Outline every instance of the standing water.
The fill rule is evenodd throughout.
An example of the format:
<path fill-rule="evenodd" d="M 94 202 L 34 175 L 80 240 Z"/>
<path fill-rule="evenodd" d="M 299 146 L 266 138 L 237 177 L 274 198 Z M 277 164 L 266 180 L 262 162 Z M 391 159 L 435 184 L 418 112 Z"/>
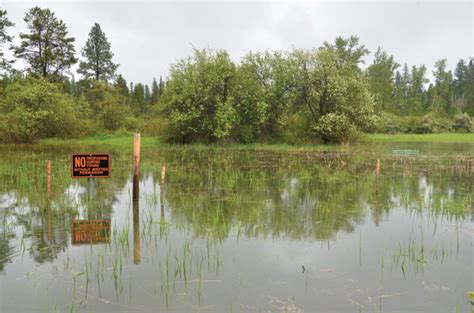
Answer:
<path fill-rule="evenodd" d="M 132 200 L 132 151 L 110 150 L 112 163 L 111 178 L 90 180 L 70 178 L 70 155 L 82 151 L 89 152 L 104 148 L 69 146 L 2 147 L 0 161 L 0 312 L 349 312 L 470 312 L 472 307 L 467 294 L 474 289 L 473 249 L 474 223 L 474 144 L 405 145 L 399 144 L 327 153 L 303 150 L 279 151 L 198 147 L 142 149 L 138 202 Z M 51 159 L 51 196 L 47 194 L 46 159 Z M 413 155 L 397 155 L 390 153 L 395 149 L 417 149 L 420 153 Z"/>

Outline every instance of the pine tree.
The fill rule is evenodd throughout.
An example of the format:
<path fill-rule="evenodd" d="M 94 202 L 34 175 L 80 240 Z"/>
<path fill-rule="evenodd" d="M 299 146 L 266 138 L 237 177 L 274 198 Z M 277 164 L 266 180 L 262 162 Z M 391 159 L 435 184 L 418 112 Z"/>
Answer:
<path fill-rule="evenodd" d="M 21 42 L 20 46 L 14 47 L 14 53 L 16 57 L 23 59 L 29 64 L 28 70 L 43 77 L 51 77 L 56 78 L 78 61 L 75 57 L 74 38 L 68 36 L 67 28 L 63 21 L 56 18 L 53 12 L 48 9 L 42 9 L 38 7 L 34 7 L 27 12 L 24 20 L 30 33 L 20 33 Z"/>
<path fill-rule="evenodd" d="M 145 113 L 147 108 L 147 106 L 145 98 L 145 89 L 143 84 L 139 83 L 137 84 L 136 84 L 133 90 L 133 92 L 131 92 L 131 97 L 133 109 L 136 113 Z"/>
<path fill-rule="evenodd" d="M 151 88 L 151 105 L 153 105 L 157 104 L 160 96 L 159 92 L 159 88 L 157 82 L 155 78 L 153 78 L 153 80 Z"/>
<path fill-rule="evenodd" d="M 375 97 L 376 104 L 379 110 L 388 110 L 392 104 L 395 71 L 399 65 L 394 61 L 393 56 L 389 55 L 379 47 L 375 54 L 373 64 L 370 65 L 367 70 L 368 74 L 370 90 Z"/>
<path fill-rule="evenodd" d="M 148 85 L 145 85 L 145 101 L 148 106 L 151 102 L 151 95 L 150 90 Z"/>
<path fill-rule="evenodd" d="M 426 74 L 426 67 L 423 65 L 418 68 L 415 66 L 412 67 L 411 76 L 411 83 L 409 84 L 408 99 L 409 111 L 413 114 L 419 114 L 423 113 L 423 112 L 426 107 L 426 94 L 424 86 L 428 81 L 425 76 Z"/>
<path fill-rule="evenodd" d="M 394 94 L 393 96 L 394 106 L 396 113 L 404 115 L 408 113 L 409 107 L 408 98 L 411 81 L 410 73 L 407 65 L 405 62 L 402 73 L 398 71 L 396 72 L 394 84 Z"/>
<path fill-rule="evenodd" d="M 454 103 L 462 112 L 465 108 L 466 102 L 466 96 L 469 86 L 469 67 L 466 63 L 462 58 L 457 64 L 454 74 L 453 89 Z"/>
<path fill-rule="evenodd" d="M 435 71 L 432 72 L 435 78 L 434 92 L 434 96 L 432 106 L 436 112 L 442 112 L 450 115 L 453 113 L 452 98 L 452 75 L 451 71 L 446 71 L 446 59 L 441 59 L 435 63 Z"/>
<path fill-rule="evenodd" d="M 82 55 L 85 60 L 80 62 L 78 73 L 83 74 L 86 79 L 90 78 L 107 81 L 114 78 L 117 69 L 119 65 L 112 62 L 113 54 L 111 51 L 111 46 L 106 37 L 99 24 L 95 23 L 90 32 L 89 37 L 84 48 L 82 50 Z"/>
<path fill-rule="evenodd" d="M 121 74 L 119 74 L 115 82 L 114 87 L 118 90 L 121 95 L 128 97 L 129 95 L 129 91 L 126 80 L 125 80 Z"/>
<path fill-rule="evenodd" d="M 0 10 L 0 70 L 10 70 L 11 68 L 11 63 L 14 61 L 9 61 L 4 58 L 3 48 L 4 44 L 9 43 L 12 41 L 13 37 L 8 35 L 7 30 L 7 28 L 14 26 L 14 22 L 13 24 L 7 17 L 7 11 L 5 10 Z"/>
<path fill-rule="evenodd" d="M 160 76 L 159 83 L 158 88 L 159 86 L 159 96 L 163 95 L 164 90 L 165 88 L 165 84 L 163 80 L 161 74 Z"/>

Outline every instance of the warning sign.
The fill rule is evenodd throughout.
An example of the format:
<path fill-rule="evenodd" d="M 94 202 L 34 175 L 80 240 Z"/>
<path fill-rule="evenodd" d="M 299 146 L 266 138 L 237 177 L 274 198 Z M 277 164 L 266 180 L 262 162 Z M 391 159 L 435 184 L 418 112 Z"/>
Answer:
<path fill-rule="evenodd" d="M 76 154 L 78 155 L 72 155 L 71 177 L 75 178 L 93 178 L 110 177 L 110 156 L 107 154 Z"/>
<path fill-rule="evenodd" d="M 111 230 L 111 224 L 110 220 L 96 220 L 92 221 L 84 220 L 72 220 L 72 244 L 76 245 L 81 244 L 101 243 L 105 243 L 109 242 L 110 238 Z"/>

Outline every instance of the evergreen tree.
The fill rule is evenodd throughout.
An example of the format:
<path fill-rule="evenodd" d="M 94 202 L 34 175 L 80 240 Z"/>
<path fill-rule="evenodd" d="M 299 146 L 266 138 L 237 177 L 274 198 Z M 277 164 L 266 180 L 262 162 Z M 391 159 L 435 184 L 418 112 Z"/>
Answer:
<path fill-rule="evenodd" d="M 128 97 L 129 95 L 129 91 L 126 80 L 125 80 L 121 74 L 119 74 L 115 82 L 114 86 L 118 91 L 121 95 Z"/>
<path fill-rule="evenodd" d="M 421 114 L 426 108 L 426 95 L 424 85 L 429 82 L 425 77 L 426 73 L 426 67 L 423 65 L 418 68 L 415 66 L 412 67 L 411 78 L 411 82 L 409 85 L 408 98 L 409 110 L 411 114 Z"/>
<path fill-rule="evenodd" d="M 411 81 L 410 72 L 409 72 L 407 64 L 405 63 L 403 68 L 403 72 L 401 73 L 398 71 L 396 72 L 394 86 L 394 107 L 396 113 L 404 115 L 408 113 L 409 107 L 408 97 Z"/>
<path fill-rule="evenodd" d="M 448 114 L 453 114 L 452 97 L 452 75 L 451 71 L 446 71 L 446 59 L 441 59 L 435 63 L 435 70 L 433 73 L 435 79 L 433 103 L 431 104 L 433 108 L 436 112 L 442 112 Z"/>
<path fill-rule="evenodd" d="M 145 85 L 145 93 L 144 91 L 145 97 L 145 101 L 148 106 L 151 102 L 151 95 L 150 90 L 148 85 Z"/>
<path fill-rule="evenodd" d="M 389 55 L 379 47 L 375 54 L 373 63 L 368 68 L 369 85 L 370 91 L 374 94 L 377 107 L 380 110 L 385 110 L 389 109 L 393 102 L 392 98 L 394 91 L 394 81 L 395 71 L 399 65 L 394 61 L 393 56 Z"/>
<path fill-rule="evenodd" d="M 72 65 L 76 63 L 74 44 L 75 39 L 72 37 L 68 37 L 68 33 L 67 28 L 63 21 L 56 18 L 53 12 L 48 9 L 42 9 L 38 7 L 33 7 L 26 14 L 24 20 L 30 33 L 20 33 L 21 45 L 14 48 L 14 53 L 16 57 L 23 59 L 29 64 L 28 70 L 43 77 L 51 77 L 56 78 L 62 75 L 63 71 L 68 70 Z"/>
<path fill-rule="evenodd" d="M 12 41 L 13 37 L 8 35 L 7 30 L 7 28 L 14 26 L 14 22 L 13 24 L 7 17 L 7 11 L 5 10 L 0 10 L 0 70 L 10 70 L 12 61 L 9 61 L 4 58 L 3 46 L 7 43 L 9 43 Z"/>
<path fill-rule="evenodd" d="M 147 106 L 145 96 L 145 88 L 143 84 L 139 83 L 137 84 L 136 84 L 132 92 L 131 93 L 131 97 L 133 109 L 136 113 L 145 113 L 147 108 Z"/>
<path fill-rule="evenodd" d="M 457 64 L 454 74 L 453 89 L 454 103 L 462 112 L 465 108 L 466 101 L 465 100 L 465 96 L 469 87 L 469 68 L 468 64 L 466 64 L 465 60 L 461 59 Z"/>
<path fill-rule="evenodd" d="M 153 78 L 153 80 L 151 88 L 151 101 L 150 99 L 151 105 L 153 105 L 157 104 L 160 96 L 159 91 L 160 93 L 159 87 L 157 83 L 155 78 Z"/>
<path fill-rule="evenodd" d="M 78 73 L 83 74 L 86 79 L 91 78 L 99 80 L 107 81 L 114 78 L 117 69 L 119 65 L 112 62 L 113 54 L 111 51 L 111 46 L 107 39 L 105 34 L 98 23 L 95 23 L 90 32 L 89 37 L 84 48 L 82 50 L 82 55 L 85 60 L 80 62 Z"/>
<path fill-rule="evenodd" d="M 159 86 L 159 96 L 163 95 L 165 87 L 165 82 L 163 80 L 161 74 L 160 76 L 159 83 L 158 88 Z"/>
<path fill-rule="evenodd" d="M 466 112 L 467 112 L 472 116 L 474 116 L 474 58 L 471 58 L 470 63 L 469 61 L 467 76 L 467 81 L 465 95 L 465 103 L 466 101 L 465 108 Z"/>

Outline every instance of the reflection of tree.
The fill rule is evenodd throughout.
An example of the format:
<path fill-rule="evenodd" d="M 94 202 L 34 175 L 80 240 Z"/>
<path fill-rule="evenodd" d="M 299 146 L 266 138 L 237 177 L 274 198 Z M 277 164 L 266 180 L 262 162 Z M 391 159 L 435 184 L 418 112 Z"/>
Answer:
<path fill-rule="evenodd" d="M 243 236 L 252 237 L 280 236 L 294 240 L 308 238 L 326 240 L 333 237 L 339 232 L 352 232 L 364 219 L 368 209 L 376 225 L 395 207 L 403 207 L 412 210 L 430 209 L 431 214 L 463 219 L 473 214 L 473 188 L 472 175 L 451 164 L 421 158 L 402 160 L 389 157 L 383 160 L 380 176 L 374 173 L 375 160 L 366 157 L 312 152 L 301 153 L 198 148 L 169 148 L 159 151 L 143 150 L 141 169 L 143 177 L 151 175 L 154 184 L 160 180 L 161 166 L 166 163 L 167 175 L 161 203 L 165 202 L 173 222 L 180 223 L 192 229 L 196 236 L 209 236 L 222 241 L 234 230 Z M 28 249 L 37 262 L 51 261 L 69 245 L 72 218 L 77 218 L 78 210 L 85 210 L 84 218 L 93 219 L 112 216 L 112 205 L 118 201 L 117 195 L 130 179 L 132 164 L 131 151 L 112 151 L 112 179 L 96 180 L 94 197 L 90 192 L 81 193 L 76 204 L 69 192 L 71 186 L 79 185 L 81 190 L 87 190 L 87 180 L 72 180 L 68 171 L 71 149 L 55 151 L 56 155 L 44 155 L 42 151 L 31 151 L 16 148 L 17 152 L 0 154 L 0 193 L 10 195 L 15 201 L 1 212 L 12 228 L 22 228 L 25 239 L 32 241 Z M 0 270 L 14 253 L 9 243 L 16 233 L 0 229 Z M 52 198 L 49 204 L 46 198 L 44 159 L 52 158 Z M 426 199 L 426 188 L 431 189 Z"/>
<path fill-rule="evenodd" d="M 45 155 L 43 150 L 35 152 L 35 146 L 24 150 L 20 147 L 12 147 L 13 151 L 0 155 L 0 179 L 3 183 L 1 193 L 10 195 L 15 200 L 13 205 L 3 210 L 4 218 L 9 218 L 11 229 L 19 229 L 23 232 L 22 237 L 31 245 L 26 249 L 38 263 L 53 261 L 59 253 L 65 250 L 69 243 L 72 221 L 77 215 L 79 209 L 84 210 L 86 218 L 91 219 L 110 217 L 113 203 L 117 201 L 116 196 L 116 190 L 123 188 L 129 175 L 129 168 L 120 165 L 127 164 L 127 155 L 122 152 L 112 153 L 115 162 L 112 166 L 115 179 L 98 181 L 94 189 L 96 194 L 92 196 L 90 191 L 79 195 L 78 204 L 73 201 L 74 196 L 69 193 L 69 187 L 76 184 L 89 191 L 87 180 L 71 180 L 69 169 L 69 157 L 72 152 L 63 148 L 52 148 L 47 150 L 54 155 Z M 9 260 L 9 241 L 20 234 L 13 231 L 0 239 L 0 267 Z M 46 193 L 46 179 L 45 160 L 51 158 L 52 182 L 52 198 L 48 201 Z"/>
<path fill-rule="evenodd" d="M 341 161 L 340 156 L 331 159 L 326 155 L 323 162 L 319 162 L 317 154 L 314 158 L 303 158 L 275 153 L 265 160 L 266 155 L 260 155 L 261 159 L 252 158 L 248 152 L 242 152 L 242 157 L 234 155 L 215 155 L 213 159 L 203 155 L 188 162 L 181 159 L 182 163 L 176 164 L 171 174 L 167 186 L 166 200 L 170 207 L 172 215 L 177 221 L 191 226 L 198 236 L 211 235 L 220 239 L 226 238 L 232 228 L 236 227 L 240 233 L 249 237 L 260 236 L 282 236 L 294 239 L 311 237 L 320 240 L 325 240 L 334 236 L 338 231 L 353 232 L 356 225 L 364 220 L 366 209 L 370 210 L 374 223 L 379 224 L 384 214 L 388 214 L 391 208 L 398 206 L 413 209 L 436 208 L 440 202 L 448 203 L 446 199 L 450 199 L 451 206 L 456 209 L 463 203 L 472 201 L 467 192 L 457 195 L 449 194 L 460 184 L 468 186 L 467 177 L 460 178 L 458 173 L 451 173 L 446 180 L 442 174 L 429 179 L 431 203 L 423 205 L 424 198 L 420 179 L 426 176 L 426 169 L 433 165 L 431 160 L 423 161 L 411 160 L 401 163 L 396 159 L 385 159 L 382 174 L 376 175 L 374 168 L 375 160 L 366 160 L 348 159 Z M 455 215 L 462 218 L 467 214 L 466 210 L 449 209 L 444 215 Z M 438 173 L 449 172 L 451 166 L 437 168 Z"/>

